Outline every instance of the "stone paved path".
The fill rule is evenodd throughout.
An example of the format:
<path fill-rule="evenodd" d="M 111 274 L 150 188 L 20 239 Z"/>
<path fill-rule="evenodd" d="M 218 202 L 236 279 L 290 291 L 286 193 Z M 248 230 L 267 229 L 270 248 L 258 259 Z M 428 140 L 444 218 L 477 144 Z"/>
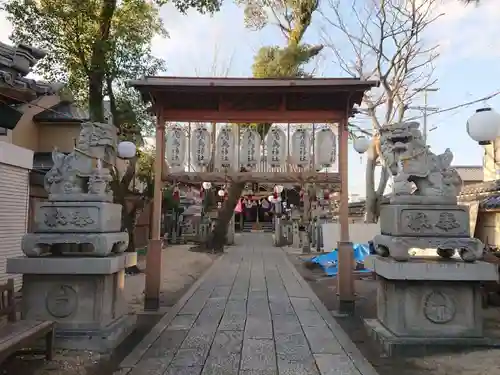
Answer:
<path fill-rule="evenodd" d="M 216 262 L 208 274 L 195 285 L 170 313 L 163 317 L 160 322 L 129 356 L 122 362 L 120 374 L 135 375 L 237 375 L 377 375 L 375 371 L 341 329 L 290 263 L 281 249 L 271 247 L 271 237 L 263 234 L 242 234 L 238 241 L 240 245 L 229 249 L 227 253 Z"/>

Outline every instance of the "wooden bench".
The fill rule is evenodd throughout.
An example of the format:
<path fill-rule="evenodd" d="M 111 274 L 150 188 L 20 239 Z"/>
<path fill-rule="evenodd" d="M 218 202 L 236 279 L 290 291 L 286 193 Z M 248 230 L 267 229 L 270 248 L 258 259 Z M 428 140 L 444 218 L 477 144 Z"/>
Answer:
<path fill-rule="evenodd" d="M 6 319 L 0 327 L 0 364 L 12 355 L 21 352 L 38 353 L 40 350 L 26 350 L 39 339 L 45 339 L 46 348 L 44 352 L 47 360 L 52 360 L 54 349 L 54 333 L 55 323 L 51 321 L 39 321 L 17 320 L 15 297 L 14 296 L 14 283 L 13 279 L 9 279 L 7 283 L 0 286 L 0 318 Z"/>

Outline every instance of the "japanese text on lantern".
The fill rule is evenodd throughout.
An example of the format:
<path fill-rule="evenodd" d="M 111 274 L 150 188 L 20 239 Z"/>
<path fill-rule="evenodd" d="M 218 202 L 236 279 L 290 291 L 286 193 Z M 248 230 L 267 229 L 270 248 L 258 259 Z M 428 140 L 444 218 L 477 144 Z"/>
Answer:
<path fill-rule="evenodd" d="M 228 129 L 222 129 L 221 131 L 220 142 L 220 151 L 219 149 L 221 164 L 224 168 L 230 165 L 230 150 L 231 146 L 230 141 L 230 134 Z"/>
<path fill-rule="evenodd" d="M 250 166 L 251 165 L 256 163 L 256 147 L 254 134 L 250 131 L 247 136 L 247 162 Z"/>
<path fill-rule="evenodd" d="M 303 163 L 307 161 L 307 156 L 306 137 L 306 132 L 303 128 L 298 130 L 299 134 L 299 162 Z"/>
<path fill-rule="evenodd" d="M 172 162 L 175 163 L 179 163 L 180 161 L 180 153 L 181 141 L 180 143 L 181 135 L 181 130 L 177 128 L 176 127 L 173 131 L 173 139 L 172 143 L 173 147 L 172 154 Z"/>
<path fill-rule="evenodd" d="M 202 128 L 198 128 L 194 131 L 197 142 L 196 145 L 196 151 L 195 158 L 196 158 L 195 162 L 199 165 L 203 165 L 208 164 L 208 162 L 205 157 L 207 153 L 207 149 L 208 145 L 207 144 L 205 135 L 206 131 L 206 129 Z"/>
<path fill-rule="evenodd" d="M 169 164 L 173 167 L 178 167 L 182 165 L 184 161 L 185 151 L 185 136 L 182 128 L 175 126 L 168 131 L 167 136 L 167 153 L 166 157 Z"/>
<path fill-rule="evenodd" d="M 271 161 L 274 163 L 279 163 L 280 161 L 280 148 L 281 144 L 280 141 L 281 141 L 279 132 L 273 129 L 271 135 L 273 139 L 272 140 L 271 157 Z"/>

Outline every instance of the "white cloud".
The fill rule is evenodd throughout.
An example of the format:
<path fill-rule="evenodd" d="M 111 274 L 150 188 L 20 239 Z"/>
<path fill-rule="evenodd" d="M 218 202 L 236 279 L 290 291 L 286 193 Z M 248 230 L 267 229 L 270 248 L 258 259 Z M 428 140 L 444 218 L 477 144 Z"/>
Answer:
<path fill-rule="evenodd" d="M 460 0 L 442 0 L 435 13 L 444 15 L 430 28 L 431 40 L 439 44 L 443 60 L 452 60 L 472 58 L 476 59 L 500 57 L 500 40 L 497 35 L 500 35 L 500 8 L 496 0 L 482 0 L 479 6 L 465 6 Z"/>
<path fill-rule="evenodd" d="M 161 14 L 170 38 L 156 38 L 153 42 L 153 52 L 166 60 L 168 75 L 226 75 L 227 69 L 232 70 L 231 63 L 237 64 L 237 60 L 242 56 L 242 51 L 251 47 L 248 30 L 244 27 L 242 10 L 231 4 L 225 5 L 222 11 L 214 15 L 202 15 L 194 11 L 190 12 L 186 15 L 181 15 L 171 6 L 162 7 Z M 232 71 L 230 75 L 238 75 L 238 72 Z"/>

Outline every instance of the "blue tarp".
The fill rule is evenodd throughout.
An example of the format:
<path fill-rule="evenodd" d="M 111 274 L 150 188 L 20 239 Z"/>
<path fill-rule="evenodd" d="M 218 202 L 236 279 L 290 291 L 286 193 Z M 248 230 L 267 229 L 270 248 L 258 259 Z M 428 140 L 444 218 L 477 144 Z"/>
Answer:
<path fill-rule="evenodd" d="M 338 259 L 338 252 L 336 248 L 332 252 L 317 256 L 309 260 L 320 265 L 328 276 L 335 276 L 338 271 L 337 265 Z M 353 244 L 354 254 L 354 258 L 357 264 L 358 263 L 364 264 L 364 259 L 370 254 L 369 244 Z M 370 272 L 370 270 L 366 269 L 358 269 L 357 272 Z"/>

